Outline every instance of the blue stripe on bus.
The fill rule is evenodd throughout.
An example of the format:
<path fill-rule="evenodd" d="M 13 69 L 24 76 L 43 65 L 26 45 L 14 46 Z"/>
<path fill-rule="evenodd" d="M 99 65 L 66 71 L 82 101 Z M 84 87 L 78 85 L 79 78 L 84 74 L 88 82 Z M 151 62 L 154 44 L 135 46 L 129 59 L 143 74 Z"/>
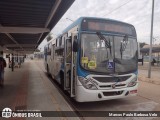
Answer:
<path fill-rule="evenodd" d="M 136 75 L 138 75 L 138 70 L 137 70 L 133 73 Z"/>
<path fill-rule="evenodd" d="M 80 67 L 79 65 L 77 68 L 77 70 L 78 76 L 87 77 L 85 76 L 89 75 L 89 73 L 85 71 L 83 71 Z"/>
<path fill-rule="evenodd" d="M 90 74 L 86 71 L 85 71 L 81 68 L 79 62 L 80 64 L 80 51 L 79 49 L 77 56 L 77 75 L 79 76 L 86 77 L 86 76 Z"/>

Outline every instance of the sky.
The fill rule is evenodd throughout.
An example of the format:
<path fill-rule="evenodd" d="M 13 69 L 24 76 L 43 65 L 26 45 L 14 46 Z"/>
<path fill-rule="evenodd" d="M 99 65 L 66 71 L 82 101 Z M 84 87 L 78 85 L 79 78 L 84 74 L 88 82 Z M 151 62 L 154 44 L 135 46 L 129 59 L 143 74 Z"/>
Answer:
<path fill-rule="evenodd" d="M 84 16 L 89 17 L 96 17 L 107 18 L 121 21 L 129 23 L 135 26 L 135 27 L 137 34 L 137 38 L 138 42 L 144 42 L 150 44 L 151 22 L 152 4 L 152 0 L 75 0 L 75 1 L 52 30 L 51 32 L 53 37 L 56 37 L 56 35 L 61 34 L 62 31 L 73 22 L 70 20 L 74 21 L 80 17 Z M 160 0 L 155 0 L 154 13 L 154 20 L 153 33 L 153 37 L 157 40 L 154 40 L 154 44 L 159 44 L 160 42 Z M 47 43 L 46 39 L 40 44 L 39 48 L 43 48 L 46 43 L 47 45 Z M 72 20 L 65 19 L 68 18 Z"/>

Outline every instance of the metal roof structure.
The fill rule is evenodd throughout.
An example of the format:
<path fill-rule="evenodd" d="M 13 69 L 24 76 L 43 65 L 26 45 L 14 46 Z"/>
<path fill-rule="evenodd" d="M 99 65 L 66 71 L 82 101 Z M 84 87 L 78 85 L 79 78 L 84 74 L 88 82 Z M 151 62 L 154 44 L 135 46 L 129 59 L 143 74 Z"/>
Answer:
<path fill-rule="evenodd" d="M 149 53 L 150 47 L 150 45 L 145 45 L 144 47 L 140 49 L 140 52 L 143 53 Z M 152 53 L 156 53 L 160 52 L 160 45 L 152 45 Z"/>
<path fill-rule="evenodd" d="M 48 34 L 51 30 L 57 23 L 63 15 L 68 9 L 74 1 L 75 0 L 0 0 L 0 46 L 3 46 L 3 48 L 8 49 L 19 52 L 24 52 L 26 53 L 28 51 L 33 52 Z"/>

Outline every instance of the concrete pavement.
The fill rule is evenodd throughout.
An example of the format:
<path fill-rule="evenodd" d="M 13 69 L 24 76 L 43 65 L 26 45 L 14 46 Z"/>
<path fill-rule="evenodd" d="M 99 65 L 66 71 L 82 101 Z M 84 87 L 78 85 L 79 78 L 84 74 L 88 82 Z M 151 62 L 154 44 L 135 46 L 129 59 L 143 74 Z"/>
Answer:
<path fill-rule="evenodd" d="M 0 111 L 7 107 L 11 108 L 13 110 L 32 110 L 51 111 L 73 111 L 69 104 L 68 104 L 62 96 L 54 86 L 43 71 L 38 66 L 34 61 L 27 61 L 20 67 L 22 68 L 16 68 L 14 72 L 10 71 L 12 70 L 8 68 L 6 68 L 5 77 L 5 83 L 4 88 L 0 88 Z M 60 120 L 65 120 L 69 119 L 76 120 L 80 119 L 78 117 L 74 117 L 70 118 L 59 116 L 61 117 L 56 117 L 53 119 Z M 49 117 L 51 118 L 37 118 L 39 120 L 49 120 L 54 118 Z M 27 118 L 27 119 L 31 120 L 36 118 L 28 118 Z"/>
<path fill-rule="evenodd" d="M 151 78 L 148 78 L 148 63 L 144 63 L 143 67 L 142 65 L 139 65 L 138 67 L 139 69 L 138 70 L 139 74 L 138 75 L 139 80 L 142 81 L 151 83 L 160 85 L 160 66 L 154 65 L 156 66 L 152 66 L 151 71 L 152 69 L 151 74 Z"/>
<path fill-rule="evenodd" d="M 141 80 L 139 81 L 138 96 L 121 99 L 104 101 L 97 102 L 83 103 L 78 103 L 72 102 L 72 103 L 79 111 L 81 113 L 80 111 L 160 111 L 160 85 L 154 84 L 152 84 L 148 82 L 143 82 L 146 80 Z M 131 118 L 110 118 L 112 117 L 105 118 L 99 117 L 101 118 L 88 117 L 84 117 L 85 120 L 98 120 L 96 119 L 105 120 L 142 120 L 159 120 L 159 118 L 142 118 L 144 117 L 138 118 L 139 117 Z M 40 61 L 37 61 L 37 64 L 39 64 L 39 66 L 44 62 Z M 139 77 L 142 79 L 143 79 L 143 77 Z M 142 76 L 141 72 L 140 75 L 141 76 Z M 155 74 L 157 73 L 152 73 Z"/>
<path fill-rule="evenodd" d="M 24 64 L 23 64 L 21 68 L 16 68 L 14 72 L 11 72 L 11 70 L 7 68 L 5 74 L 5 85 L 3 89 L 0 89 L 0 107 L 1 111 L 4 107 L 9 107 L 14 110 L 15 109 L 39 110 L 44 111 L 42 110 L 49 111 L 73 111 L 69 104 L 63 97 L 59 92 L 57 89 L 51 82 L 44 71 L 43 61 L 38 60 L 34 60 L 32 61 L 28 61 Z M 98 102 L 83 103 L 79 103 L 71 101 L 72 103 L 79 112 L 84 111 L 160 111 L 160 85 L 147 82 L 146 81 L 143 76 L 146 72 L 141 69 L 138 71 L 141 72 L 140 75 L 139 79 L 143 79 L 139 81 L 139 83 L 138 96 L 115 100 L 111 100 Z M 159 120 L 159 118 L 123 118 L 110 118 L 112 117 L 106 118 L 102 118 L 84 117 L 84 119 L 89 120 L 95 120 L 99 119 L 104 120 L 138 120 Z M 55 119 L 59 120 L 59 119 L 63 120 L 70 119 L 80 119 L 78 118 L 56 117 Z M 155 74 L 155 77 L 158 81 L 159 77 L 157 72 L 156 74 L 157 69 L 156 71 L 152 73 Z M 40 118 L 43 120 L 49 119 L 53 119 L 54 118 Z M 32 118 L 26 118 L 30 120 Z M 41 119 L 37 118 L 37 120 Z"/>

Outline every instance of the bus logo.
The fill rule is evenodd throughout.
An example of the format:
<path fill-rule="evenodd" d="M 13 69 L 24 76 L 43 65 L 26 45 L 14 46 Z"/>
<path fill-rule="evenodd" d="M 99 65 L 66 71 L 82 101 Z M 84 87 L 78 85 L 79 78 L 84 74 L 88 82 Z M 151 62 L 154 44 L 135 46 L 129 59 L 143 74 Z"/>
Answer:
<path fill-rule="evenodd" d="M 12 114 L 12 110 L 9 108 L 4 108 L 2 111 L 2 117 L 6 118 L 10 118 Z"/>
<path fill-rule="evenodd" d="M 113 90 L 116 86 L 114 83 L 112 86 Z"/>

